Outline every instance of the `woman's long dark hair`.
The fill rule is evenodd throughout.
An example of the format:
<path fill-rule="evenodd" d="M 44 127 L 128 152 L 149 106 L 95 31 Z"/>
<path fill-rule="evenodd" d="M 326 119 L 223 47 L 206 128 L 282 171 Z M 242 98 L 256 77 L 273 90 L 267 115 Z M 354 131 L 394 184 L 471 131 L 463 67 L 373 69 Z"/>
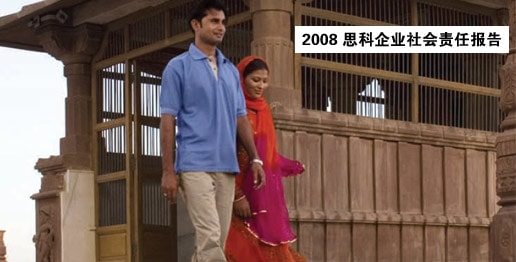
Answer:
<path fill-rule="evenodd" d="M 268 71 L 269 71 L 267 64 L 262 60 L 260 59 L 255 59 L 249 63 L 246 67 L 243 72 L 243 76 L 244 78 L 248 75 L 254 71 L 264 69 Z"/>

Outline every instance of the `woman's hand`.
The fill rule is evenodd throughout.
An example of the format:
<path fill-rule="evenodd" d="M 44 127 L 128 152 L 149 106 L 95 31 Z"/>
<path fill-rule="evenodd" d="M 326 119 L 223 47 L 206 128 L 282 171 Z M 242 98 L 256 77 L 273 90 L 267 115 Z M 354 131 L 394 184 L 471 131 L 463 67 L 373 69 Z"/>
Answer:
<path fill-rule="evenodd" d="M 235 214 L 236 215 L 241 218 L 247 218 L 251 217 L 251 211 L 250 206 L 248 201 L 244 196 L 243 198 L 238 200 L 233 203 L 233 211 Z"/>

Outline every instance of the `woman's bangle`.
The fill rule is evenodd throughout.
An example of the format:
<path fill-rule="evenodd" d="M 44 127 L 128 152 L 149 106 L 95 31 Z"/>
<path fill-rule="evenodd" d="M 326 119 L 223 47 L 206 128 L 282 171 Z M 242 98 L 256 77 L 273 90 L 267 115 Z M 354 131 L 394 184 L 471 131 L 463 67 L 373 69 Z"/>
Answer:
<path fill-rule="evenodd" d="M 262 166 L 263 166 L 263 162 L 262 160 L 258 158 L 255 158 L 250 161 L 251 164 L 256 163 L 257 163 Z"/>
<path fill-rule="evenodd" d="M 233 202 L 237 202 L 244 199 L 245 197 L 245 195 L 242 195 L 242 196 L 233 201 Z"/>

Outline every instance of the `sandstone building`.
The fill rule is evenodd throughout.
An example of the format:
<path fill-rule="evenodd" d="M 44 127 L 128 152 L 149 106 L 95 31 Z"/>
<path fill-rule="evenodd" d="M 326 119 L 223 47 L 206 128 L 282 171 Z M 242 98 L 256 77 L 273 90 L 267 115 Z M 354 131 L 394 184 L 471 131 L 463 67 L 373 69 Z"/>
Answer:
<path fill-rule="evenodd" d="M 516 34 L 516 0 L 224 0 L 229 8 L 227 34 L 220 48 L 234 62 L 249 54 L 262 56 L 269 61 L 272 72 L 267 98 L 273 110 L 281 152 L 306 164 L 306 174 L 285 182 L 292 224 L 299 236 L 293 246 L 312 261 L 490 261 L 516 261 L 516 61 L 516 38 L 511 38 L 510 54 L 294 54 L 292 34 L 296 25 L 486 26 L 509 25 L 511 36 Z M 45 0 L 22 8 L 19 12 L 0 18 L 0 45 L 50 54 L 62 62 L 67 81 L 66 116 L 66 134 L 60 141 L 60 155 L 39 159 L 35 167 L 42 173 L 41 190 L 32 196 L 37 207 L 35 240 L 38 261 L 182 261 L 189 254 L 192 233 L 182 206 L 169 206 L 160 193 L 159 94 L 161 73 L 168 60 L 184 51 L 193 38 L 186 22 L 193 0 Z"/>

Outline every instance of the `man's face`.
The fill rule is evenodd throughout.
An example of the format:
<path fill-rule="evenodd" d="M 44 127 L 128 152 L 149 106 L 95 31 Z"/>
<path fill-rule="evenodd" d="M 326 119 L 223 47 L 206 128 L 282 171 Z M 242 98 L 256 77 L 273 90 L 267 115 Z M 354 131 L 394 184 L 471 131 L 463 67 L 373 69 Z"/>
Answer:
<path fill-rule="evenodd" d="M 197 40 L 198 39 L 205 44 L 215 46 L 222 42 L 226 29 L 225 25 L 226 23 L 226 18 L 223 11 L 213 9 L 209 9 L 206 16 L 203 17 L 200 23 L 196 20 L 192 20 L 192 28 L 194 29 Z"/>

